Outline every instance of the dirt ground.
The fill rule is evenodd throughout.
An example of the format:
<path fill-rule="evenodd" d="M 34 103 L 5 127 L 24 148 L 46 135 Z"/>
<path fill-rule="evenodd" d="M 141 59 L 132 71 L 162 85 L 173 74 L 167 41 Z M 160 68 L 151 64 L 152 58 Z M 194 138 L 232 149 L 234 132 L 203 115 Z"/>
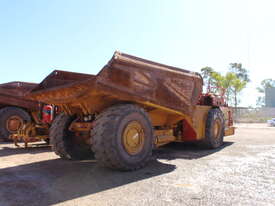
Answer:
<path fill-rule="evenodd" d="M 254 125 L 238 125 L 235 136 L 227 137 L 222 148 L 215 150 L 202 150 L 193 145 L 181 144 L 172 144 L 155 151 L 156 160 L 151 162 L 146 168 L 133 172 L 120 172 L 98 167 L 95 161 L 65 161 L 60 159 L 46 146 L 42 144 L 35 144 L 31 149 L 15 148 L 11 143 L 0 143 L 0 206 L 65 205 L 79 206 L 110 205 L 188 205 L 275 205 L 275 128 L 268 128 L 263 124 Z"/>

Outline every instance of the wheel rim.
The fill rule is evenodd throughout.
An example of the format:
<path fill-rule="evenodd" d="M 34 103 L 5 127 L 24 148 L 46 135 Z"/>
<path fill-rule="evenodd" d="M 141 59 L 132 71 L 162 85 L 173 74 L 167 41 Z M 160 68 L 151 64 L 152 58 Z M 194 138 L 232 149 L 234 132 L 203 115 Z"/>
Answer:
<path fill-rule="evenodd" d="M 126 126 L 124 130 L 122 140 L 123 138 L 123 144 L 124 148 L 128 154 L 132 155 L 136 155 L 137 154 L 143 149 L 144 145 L 144 141 L 145 137 L 144 132 L 142 125 L 138 122 L 136 121 L 132 121 Z"/>
<path fill-rule="evenodd" d="M 221 126 L 221 122 L 218 120 L 217 119 L 214 123 L 214 129 L 213 127 L 214 133 L 214 138 L 217 139 L 219 138 L 220 134 Z"/>
<path fill-rule="evenodd" d="M 23 124 L 23 119 L 19 116 L 15 115 L 10 117 L 9 117 L 6 122 L 6 127 L 9 132 L 15 132 L 19 129 L 20 129 Z"/>

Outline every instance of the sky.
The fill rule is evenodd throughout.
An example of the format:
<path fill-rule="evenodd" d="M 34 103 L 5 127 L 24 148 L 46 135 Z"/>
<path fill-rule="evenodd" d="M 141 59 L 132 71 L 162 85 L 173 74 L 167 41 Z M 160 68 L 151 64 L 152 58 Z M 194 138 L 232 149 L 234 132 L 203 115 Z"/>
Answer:
<path fill-rule="evenodd" d="M 0 0 L 0 83 L 14 81 L 41 82 L 49 73 L 55 69 L 65 70 L 75 72 L 96 74 L 108 61 L 116 50 L 162 63 L 198 72 L 202 67 L 209 66 L 222 73 L 226 73 L 230 63 L 235 62 L 242 63 L 245 68 L 249 70 L 251 81 L 241 95 L 241 106 L 255 106 L 257 95 L 256 88 L 264 78 L 275 78 L 275 0 L 269 0 L 131 0 L 73 0 Z"/>

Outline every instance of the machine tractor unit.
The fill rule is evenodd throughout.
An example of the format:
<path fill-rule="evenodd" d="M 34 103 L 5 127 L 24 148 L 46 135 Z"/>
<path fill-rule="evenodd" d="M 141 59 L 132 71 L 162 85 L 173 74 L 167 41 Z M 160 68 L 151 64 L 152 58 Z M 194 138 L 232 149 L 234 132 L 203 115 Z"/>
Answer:
<path fill-rule="evenodd" d="M 134 170 L 144 167 L 152 158 L 152 149 L 173 142 L 197 142 L 206 148 L 213 149 L 220 147 L 223 143 L 224 136 L 233 135 L 234 130 L 231 110 L 224 101 L 222 97 L 210 93 L 202 94 L 203 81 L 200 74 L 150 61 L 118 52 L 116 52 L 108 63 L 97 75 L 89 75 L 55 70 L 30 92 L 29 96 L 34 100 L 56 105 L 63 111 L 55 119 L 50 130 L 50 137 L 54 152 L 61 157 L 67 159 L 89 159 L 95 157 L 100 165 L 119 170 Z"/>
<path fill-rule="evenodd" d="M 23 140 L 26 147 L 28 142 L 38 141 L 42 139 L 49 143 L 49 127 L 54 118 L 56 110 L 56 107 L 52 105 L 47 105 L 34 101 L 29 98 L 25 96 L 30 90 L 37 86 L 37 84 L 24 82 L 10 82 L 8 83 L 0 84 L 0 141 L 5 141 L 9 139 L 13 139 L 17 147 L 18 146 L 17 142 Z"/>

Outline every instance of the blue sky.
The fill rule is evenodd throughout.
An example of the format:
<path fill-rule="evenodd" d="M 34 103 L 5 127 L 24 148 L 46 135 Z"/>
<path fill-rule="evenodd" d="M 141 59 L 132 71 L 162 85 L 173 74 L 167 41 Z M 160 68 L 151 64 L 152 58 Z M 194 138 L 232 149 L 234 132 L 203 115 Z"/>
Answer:
<path fill-rule="evenodd" d="M 249 70 L 252 81 L 243 93 L 242 105 L 247 106 L 255 104 L 257 94 L 255 89 L 263 78 L 275 78 L 275 2 L 271 0 L 192 0 L 144 0 L 134 1 L 122 0 L 112 1 L 74 0 L 0 0 L 0 83 L 16 80 L 34 82 L 39 82 L 54 69 L 59 69 L 77 72 L 96 74 L 112 56 L 113 52 L 117 50 L 159 62 L 195 71 L 199 71 L 203 66 L 210 66 L 223 73 L 228 69 L 229 62 L 240 62 Z"/>

